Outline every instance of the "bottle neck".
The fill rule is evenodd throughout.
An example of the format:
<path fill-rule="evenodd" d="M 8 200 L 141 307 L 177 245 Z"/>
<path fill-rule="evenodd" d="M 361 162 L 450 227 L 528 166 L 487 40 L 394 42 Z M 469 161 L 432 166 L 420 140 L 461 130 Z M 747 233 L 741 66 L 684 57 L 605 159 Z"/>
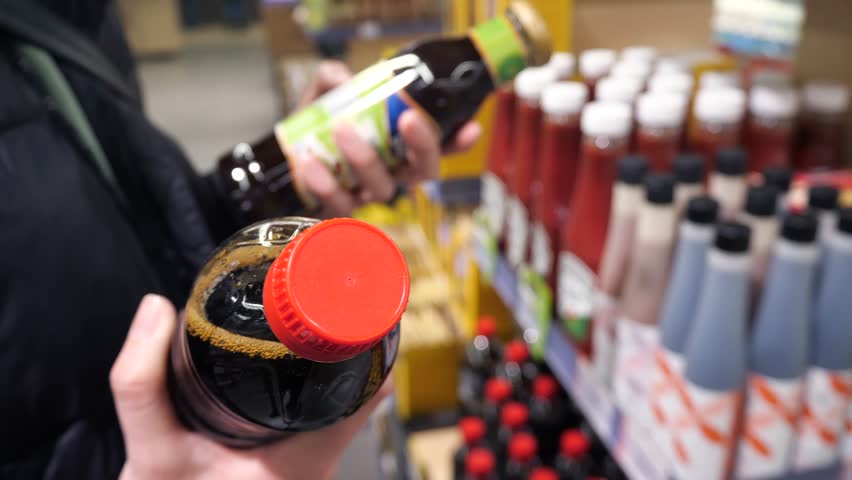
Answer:
<path fill-rule="evenodd" d="M 660 245 L 671 244 L 674 240 L 676 230 L 675 225 L 675 212 L 673 204 L 654 204 L 645 202 L 640 210 L 637 231 L 637 243 L 644 244 L 655 244 Z"/>

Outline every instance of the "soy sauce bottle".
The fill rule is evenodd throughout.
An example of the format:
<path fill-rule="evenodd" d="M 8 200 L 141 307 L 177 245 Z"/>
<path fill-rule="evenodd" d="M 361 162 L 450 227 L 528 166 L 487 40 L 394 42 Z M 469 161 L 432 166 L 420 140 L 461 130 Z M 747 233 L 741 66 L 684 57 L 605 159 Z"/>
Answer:
<path fill-rule="evenodd" d="M 197 277 L 170 351 L 169 389 L 178 415 L 186 425 L 232 447 L 254 447 L 301 432 L 319 429 L 354 413 L 377 392 L 391 369 L 399 343 L 399 320 L 408 302 L 409 275 L 402 253 L 390 238 L 373 226 L 354 219 L 336 219 L 323 222 L 291 216 L 254 224 L 231 236 L 210 259 Z"/>
<path fill-rule="evenodd" d="M 333 141 L 333 127 L 341 121 L 349 122 L 374 148 L 387 167 L 393 171 L 405 162 L 405 147 L 397 127 L 400 116 L 409 109 L 417 110 L 431 118 L 444 143 L 449 142 L 460 127 L 474 115 L 485 98 L 497 87 L 508 83 L 525 67 L 543 65 L 550 58 L 551 42 L 544 22 L 527 3 L 518 1 L 511 4 L 504 14 L 472 28 L 467 36 L 418 42 L 400 51 L 397 56 L 368 68 L 343 85 L 332 90 L 307 107 L 276 125 L 274 131 L 254 143 L 240 143 L 222 157 L 210 182 L 230 200 L 230 209 L 236 218 L 250 221 L 313 210 L 318 204 L 296 181 L 294 173 L 300 168 L 299 159 L 310 153 L 325 164 L 345 189 L 356 189 L 355 178 Z"/>

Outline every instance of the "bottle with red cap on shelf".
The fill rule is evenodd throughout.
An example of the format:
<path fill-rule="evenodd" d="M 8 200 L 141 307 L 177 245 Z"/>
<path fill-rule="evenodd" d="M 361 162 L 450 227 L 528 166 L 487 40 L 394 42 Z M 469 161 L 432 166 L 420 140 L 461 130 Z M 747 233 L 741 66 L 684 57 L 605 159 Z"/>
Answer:
<path fill-rule="evenodd" d="M 500 416 L 504 405 L 512 399 L 513 391 L 511 383 L 506 378 L 492 378 L 487 381 L 485 387 L 485 396 L 482 407 L 482 417 L 486 424 L 488 443 L 492 445 L 496 444 L 497 438 L 497 434 L 500 424 Z"/>
<path fill-rule="evenodd" d="M 485 384 L 488 378 L 492 376 L 502 356 L 502 347 L 497 336 L 497 324 L 495 318 L 488 316 L 483 316 L 478 321 L 476 334 L 472 341 L 466 346 L 463 361 L 459 373 L 458 395 L 464 414 L 477 415 L 481 414 L 482 402 Z"/>
<path fill-rule="evenodd" d="M 528 432 L 520 432 L 513 435 L 508 446 L 508 457 L 505 465 L 503 479 L 506 480 L 527 480 L 534 469 L 538 466 L 540 462 L 537 456 L 538 447 L 538 443 L 535 436 Z"/>
<path fill-rule="evenodd" d="M 589 472 L 588 464 L 589 460 L 588 456 L 590 448 L 590 441 L 586 434 L 580 429 L 572 429 L 563 432 L 559 440 L 559 454 L 555 459 L 554 464 L 560 480 L 583 480 Z"/>
<path fill-rule="evenodd" d="M 537 377 L 539 368 L 531 358 L 527 344 L 522 340 L 512 340 L 506 344 L 504 351 L 504 357 L 503 362 L 499 364 L 495 373 L 499 377 L 507 378 L 512 384 L 515 390 L 515 395 L 519 400 L 526 401 L 528 398 L 533 379 Z"/>
<path fill-rule="evenodd" d="M 530 425 L 539 442 L 540 458 L 546 463 L 552 462 L 557 452 L 559 445 L 559 434 L 571 421 L 577 419 L 577 413 L 571 404 L 562 394 L 561 389 L 554 377 L 548 374 L 540 374 L 533 382 L 532 396 L 529 403 L 530 417 Z"/>
<path fill-rule="evenodd" d="M 529 411 L 525 404 L 518 402 L 508 402 L 503 407 L 500 413 L 500 425 L 497 434 L 495 449 L 498 465 L 504 465 L 506 460 L 510 441 L 516 434 L 524 431 L 528 431 Z"/>
<path fill-rule="evenodd" d="M 496 460 L 492 451 L 486 448 L 473 448 L 468 454 L 465 460 L 465 467 L 463 476 L 455 477 L 459 480 L 498 480 Z"/>
<path fill-rule="evenodd" d="M 454 455 L 454 478 L 461 478 L 465 470 L 465 461 L 471 451 L 477 448 L 485 446 L 486 438 L 486 427 L 485 423 L 481 418 L 475 417 L 464 417 L 459 420 L 458 425 L 462 438 L 462 446 L 458 449 Z"/>
<path fill-rule="evenodd" d="M 549 467 L 536 467 L 538 468 L 533 469 L 528 478 L 530 480 L 560 480 L 555 470 Z"/>

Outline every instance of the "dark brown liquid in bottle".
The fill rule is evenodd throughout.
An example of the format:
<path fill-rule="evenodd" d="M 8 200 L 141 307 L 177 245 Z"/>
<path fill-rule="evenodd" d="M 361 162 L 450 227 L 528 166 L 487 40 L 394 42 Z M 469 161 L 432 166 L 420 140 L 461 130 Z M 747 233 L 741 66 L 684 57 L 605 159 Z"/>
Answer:
<path fill-rule="evenodd" d="M 227 273 L 213 286 L 203 307 L 204 318 L 192 321 L 206 321 L 228 333 L 220 335 L 197 335 L 192 328 L 178 330 L 185 333 L 186 347 L 193 371 L 188 372 L 173 362 L 174 372 L 171 388 L 178 412 L 184 422 L 194 429 L 204 431 L 226 444 L 245 447 L 269 442 L 293 433 L 321 428 L 353 413 L 376 392 L 391 368 L 399 337 L 399 326 L 370 350 L 344 361 L 332 363 L 321 363 L 301 358 L 287 351 L 278 341 L 268 325 L 263 308 L 263 287 L 271 260 Z M 181 337 L 173 348 L 180 349 Z"/>

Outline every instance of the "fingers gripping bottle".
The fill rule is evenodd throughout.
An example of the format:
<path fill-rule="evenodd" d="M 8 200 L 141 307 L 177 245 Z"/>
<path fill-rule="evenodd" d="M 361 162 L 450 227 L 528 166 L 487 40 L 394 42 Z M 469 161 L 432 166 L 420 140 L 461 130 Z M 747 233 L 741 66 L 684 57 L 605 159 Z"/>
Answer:
<path fill-rule="evenodd" d="M 289 217 L 258 223 L 241 230 L 227 240 L 199 273 L 173 341 L 170 356 L 169 387 L 175 407 L 184 424 L 229 446 L 250 447 L 272 442 L 299 432 L 319 429 L 354 413 L 377 392 L 387 376 L 395 358 L 399 342 L 399 320 L 408 302 L 409 280 L 407 267 L 399 248 L 383 232 L 366 223 L 351 219 L 338 219 L 321 222 L 305 218 Z"/>

